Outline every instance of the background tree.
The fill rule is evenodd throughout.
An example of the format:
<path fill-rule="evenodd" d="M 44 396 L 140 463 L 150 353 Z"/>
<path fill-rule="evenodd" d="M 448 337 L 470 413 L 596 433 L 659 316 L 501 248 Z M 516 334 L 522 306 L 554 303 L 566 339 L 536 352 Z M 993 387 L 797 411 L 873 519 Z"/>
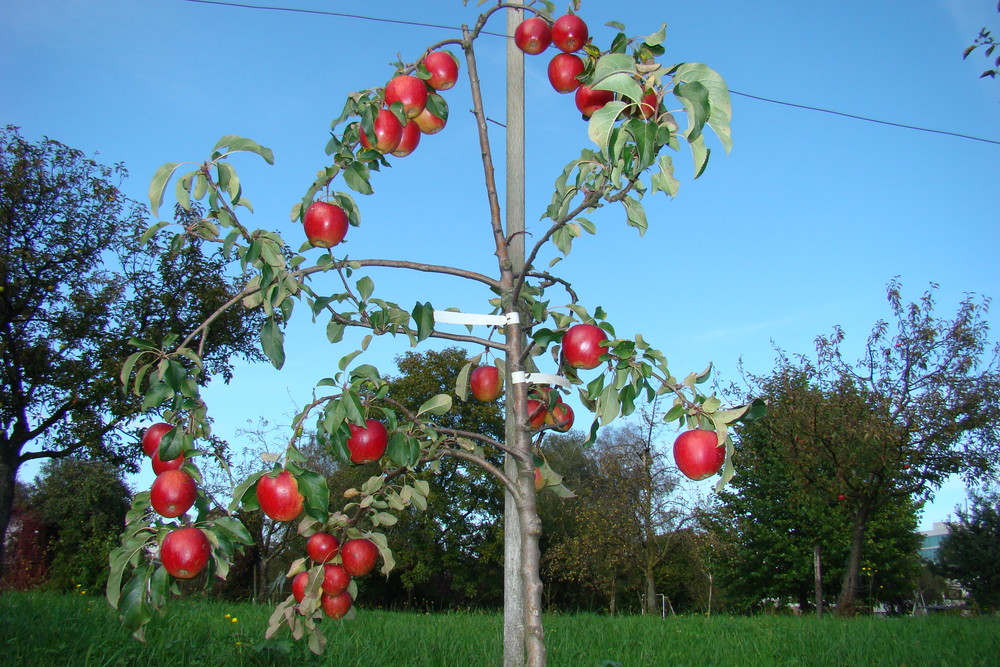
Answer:
<path fill-rule="evenodd" d="M 1000 608 L 1000 568 L 997 564 L 997 555 L 1000 551 L 1000 491 L 995 489 L 980 493 L 970 493 L 971 504 L 967 509 L 956 508 L 957 521 L 948 523 L 949 532 L 942 540 L 933 570 L 960 583 L 970 593 L 975 604 L 984 611 L 994 612 Z"/>
<path fill-rule="evenodd" d="M 969 476 L 995 469 L 1000 451 L 1000 358 L 989 342 L 988 299 L 963 298 L 953 319 L 935 317 L 935 284 L 915 303 L 903 304 L 900 284 L 893 279 L 886 290 L 894 322 L 878 321 L 866 342 L 860 361 L 852 364 L 843 357 L 844 332 L 837 327 L 832 335 L 818 337 L 816 360 L 780 354 L 776 369 L 768 376 L 751 378 L 751 391 L 772 397 L 781 416 L 744 427 L 741 433 L 761 433 L 762 444 L 749 448 L 773 447 L 788 465 L 787 481 L 805 495 L 790 511 L 812 498 L 822 504 L 838 500 L 851 519 L 847 556 L 838 599 L 838 613 L 853 613 L 870 520 L 883 508 L 895 504 L 899 511 L 931 495 L 950 474 L 961 473 Z M 813 514 L 806 517 L 811 523 L 821 519 Z M 801 520 L 790 515 L 793 525 Z"/>
<path fill-rule="evenodd" d="M 122 438 L 129 419 L 148 407 L 117 386 L 121 360 L 128 355 L 130 338 L 158 338 L 183 322 L 201 321 L 235 293 L 238 280 L 224 272 L 220 255 L 206 255 L 199 244 L 171 249 L 154 242 L 143 246 L 137 242 L 147 224 L 141 206 L 123 196 L 117 187 L 127 175 L 123 165 L 103 166 L 76 150 L 48 138 L 33 145 L 20 136 L 16 128 L 9 126 L 0 133 L 0 392 L 0 532 L 5 534 L 10 515 L 17 469 L 27 461 L 85 453 L 132 466 L 139 454 L 132 440 Z M 206 367 L 226 375 L 234 357 L 259 358 L 252 329 L 260 314 L 235 309 L 214 323 L 219 335 L 203 349 Z M 178 222 L 191 225 L 191 214 L 185 212 Z"/>
<path fill-rule="evenodd" d="M 125 482 L 121 469 L 105 461 L 85 459 L 77 456 L 46 460 L 28 495 L 26 507 L 36 513 L 47 528 L 48 540 L 46 546 L 48 571 L 47 586 L 64 591 L 77 589 L 98 592 L 105 585 L 108 574 L 108 555 L 117 544 L 117 537 L 124 527 L 133 492 Z"/>

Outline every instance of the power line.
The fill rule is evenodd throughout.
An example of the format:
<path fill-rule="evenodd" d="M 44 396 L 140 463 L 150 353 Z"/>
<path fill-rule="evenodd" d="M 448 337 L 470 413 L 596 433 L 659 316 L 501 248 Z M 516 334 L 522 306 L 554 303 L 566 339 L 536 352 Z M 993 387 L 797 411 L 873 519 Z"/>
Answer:
<path fill-rule="evenodd" d="M 729 89 L 729 93 L 769 103 L 787 106 L 800 109 L 830 114 L 867 122 L 881 124 L 906 129 L 950 136 L 987 143 L 1000 145 L 1000 141 L 947 131 L 921 127 L 888 121 L 817 107 L 782 101 L 763 97 L 741 92 Z"/>
<path fill-rule="evenodd" d="M 235 8 L 330 16 L 410 26 L 459 31 L 462 28 L 446 25 L 384 18 L 330 11 L 259 5 L 231 2 L 220 0 L 183 0 L 187 2 Z M 736 95 L 768 103 L 810 111 L 829 114 L 866 122 L 885 125 L 898 128 L 937 134 L 986 143 L 1000 145 L 1000 141 L 954 132 L 910 125 L 877 119 L 824 108 L 782 101 L 729 89 L 730 93 Z M 483 34 L 507 38 L 505 33 L 482 31 Z"/>

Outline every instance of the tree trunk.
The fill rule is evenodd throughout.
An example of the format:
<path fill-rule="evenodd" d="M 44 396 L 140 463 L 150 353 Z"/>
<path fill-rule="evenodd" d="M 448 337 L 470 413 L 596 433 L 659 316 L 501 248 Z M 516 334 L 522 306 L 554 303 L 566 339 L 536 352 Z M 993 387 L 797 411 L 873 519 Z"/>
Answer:
<path fill-rule="evenodd" d="M 851 531 L 850 545 L 836 611 L 837 616 L 854 616 L 856 612 L 856 598 L 866 527 L 871 508 L 870 501 L 866 499 L 858 509 Z"/>
<path fill-rule="evenodd" d="M 817 617 L 821 618 L 823 614 L 823 592 L 822 579 L 821 556 L 821 547 L 819 543 L 814 544 L 814 568 L 815 590 L 815 602 Z"/>
<path fill-rule="evenodd" d="M 0 582 L 3 581 L 4 573 L 6 536 L 12 513 L 13 508 L 17 470 L 19 466 L 17 458 L 17 447 L 4 436 L 0 446 Z"/>
<path fill-rule="evenodd" d="M 645 572 L 645 591 L 644 612 L 653 615 L 657 615 L 657 600 L 655 582 L 655 578 L 651 567 Z"/>

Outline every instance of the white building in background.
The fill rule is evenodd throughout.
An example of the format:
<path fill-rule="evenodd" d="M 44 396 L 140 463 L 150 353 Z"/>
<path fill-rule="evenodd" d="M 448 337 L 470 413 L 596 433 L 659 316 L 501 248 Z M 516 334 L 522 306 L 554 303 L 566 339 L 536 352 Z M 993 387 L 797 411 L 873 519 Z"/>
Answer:
<path fill-rule="evenodd" d="M 931 529 L 926 531 L 919 531 L 923 536 L 923 542 L 918 554 L 927 561 L 936 561 L 938 550 L 943 539 L 949 532 L 947 524 L 942 522 L 934 522 Z"/>

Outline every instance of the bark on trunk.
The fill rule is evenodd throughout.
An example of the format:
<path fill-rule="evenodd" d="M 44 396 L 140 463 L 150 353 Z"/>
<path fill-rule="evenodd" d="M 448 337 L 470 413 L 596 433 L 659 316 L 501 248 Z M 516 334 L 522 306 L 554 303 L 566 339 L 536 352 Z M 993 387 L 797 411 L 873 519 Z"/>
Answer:
<path fill-rule="evenodd" d="M 0 458 L 0 581 L 3 581 L 5 558 L 5 543 L 13 507 L 16 477 L 18 465 L 16 455 L 12 457 L 8 456 L 6 450 L 10 448 L 9 443 L 3 442 L 3 454 Z"/>
<path fill-rule="evenodd" d="M 645 574 L 645 597 L 644 612 L 654 616 L 658 613 L 655 580 L 651 567 Z"/>
<path fill-rule="evenodd" d="M 837 616 L 854 616 L 856 612 L 856 598 L 865 532 L 870 511 L 870 504 L 866 501 L 859 508 L 852 527 L 849 551 L 845 567 L 840 594 L 838 599 L 836 612 Z"/>

